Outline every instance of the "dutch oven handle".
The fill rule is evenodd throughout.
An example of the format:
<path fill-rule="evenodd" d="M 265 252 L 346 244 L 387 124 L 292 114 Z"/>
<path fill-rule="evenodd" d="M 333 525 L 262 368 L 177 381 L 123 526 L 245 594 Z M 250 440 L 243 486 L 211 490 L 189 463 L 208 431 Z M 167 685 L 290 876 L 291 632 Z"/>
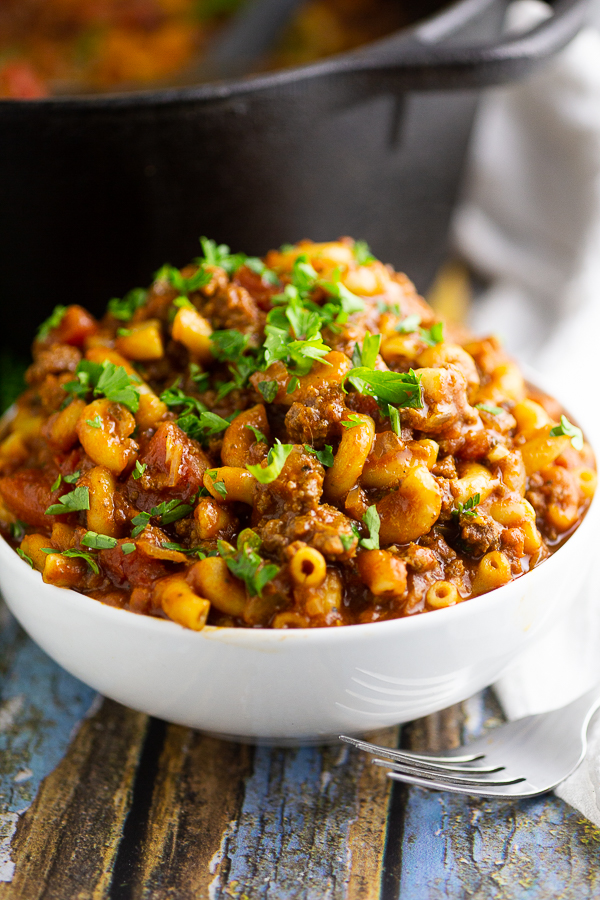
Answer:
<path fill-rule="evenodd" d="M 515 35 L 506 35 L 488 44 L 467 46 L 453 46 L 443 43 L 426 42 L 416 34 L 409 39 L 381 41 L 375 46 L 307 67 L 305 75 L 364 74 L 392 77 L 397 86 L 402 87 L 403 80 L 410 89 L 429 90 L 475 88 L 507 82 L 523 77 L 559 51 L 576 35 L 584 23 L 589 0 L 557 0 L 553 7 L 553 15 L 526 32 Z"/>

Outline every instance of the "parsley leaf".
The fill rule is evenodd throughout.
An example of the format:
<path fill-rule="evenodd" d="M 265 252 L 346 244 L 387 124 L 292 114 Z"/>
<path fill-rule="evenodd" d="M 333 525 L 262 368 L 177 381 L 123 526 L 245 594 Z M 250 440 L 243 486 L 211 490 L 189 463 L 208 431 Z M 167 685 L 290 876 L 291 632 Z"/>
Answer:
<path fill-rule="evenodd" d="M 211 344 L 213 354 L 217 360 L 222 361 L 228 360 L 235 361 L 240 357 L 248 345 L 249 337 L 234 329 L 226 329 L 228 330 L 214 331 L 211 336 Z"/>
<path fill-rule="evenodd" d="M 95 559 L 89 554 L 84 551 L 78 550 L 74 548 L 63 551 L 59 551 L 53 548 L 43 548 L 42 551 L 47 554 L 56 554 L 68 558 L 82 558 L 89 566 L 95 574 L 99 574 L 99 567 Z"/>
<path fill-rule="evenodd" d="M 278 574 L 279 568 L 273 564 L 266 564 L 257 551 L 260 547 L 261 541 L 258 535 L 250 529 L 244 529 L 237 538 L 237 551 L 229 544 L 223 541 L 217 541 L 218 552 L 225 561 L 230 572 L 237 578 L 244 581 L 249 595 L 252 596 L 261 595 L 265 585 Z"/>
<path fill-rule="evenodd" d="M 144 473 L 147 468 L 147 463 L 140 463 L 139 460 L 136 460 L 135 470 L 132 472 L 134 480 L 138 480 Z"/>
<path fill-rule="evenodd" d="M 295 375 L 290 380 L 286 389 L 286 394 L 288 395 L 295 392 L 299 385 L 299 380 Z"/>
<path fill-rule="evenodd" d="M 341 423 L 341 425 L 346 428 L 353 428 L 363 424 L 362 418 L 357 414 L 352 413 L 347 415 L 345 419 Z"/>
<path fill-rule="evenodd" d="M 276 287 L 280 284 L 277 274 L 266 266 L 263 261 L 256 257 L 247 257 L 245 260 L 244 265 L 260 277 L 269 284 Z"/>
<path fill-rule="evenodd" d="M 379 401 L 401 407 L 418 409 L 424 406 L 422 397 L 421 378 L 411 369 L 409 373 L 399 373 L 369 369 L 365 366 L 353 369 L 346 378 L 360 393 L 375 397 Z"/>
<path fill-rule="evenodd" d="M 349 534 L 342 532 L 341 531 L 339 535 L 344 551 L 347 552 L 351 549 L 354 544 L 357 536 L 353 533 Z"/>
<path fill-rule="evenodd" d="M 225 430 L 231 424 L 228 420 L 210 411 L 206 411 L 197 415 L 189 413 L 182 416 L 177 419 L 178 426 L 190 437 L 201 442 L 205 442 L 208 438 Z"/>
<path fill-rule="evenodd" d="M 279 477 L 287 459 L 293 449 L 293 445 L 282 444 L 277 438 L 275 445 L 269 451 L 267 458 L 267 466 L 257 465 L 246 465 L 247 470 L 262 484 L 268 484 L 274 481 Z"/>
<path fill-rule="evenodd" d="M 50 506 L 45 513 L 47 515 L 57 515 L 90 509 L 89 500 L 89 488 L 85 486 L 79 486 L 69 493 L 59 498 L 59 502 Z"/>
<path fill-rule="evenodd" d="M 360 540 L 360 546 L 365 549 L 374 550 L 379 549 L 380 518 L 375 505 L 371 505 L 367 510 L 361 519 L 367 526 L 369 530 L 369 538 Z"/>
<path fill-rule="evenodd" d="M 493 415 L 498 415 L 505 411 L 500 407 L 494 405 L 483 403 L 479 403 L 475 405 L 477 409 L 481 410 Z"/>
<path fill-rule="evenodd" d="M 18 542 L 22 541 L 26 533 L 27 524 L 18 519 L 10 524 L 10 532 L 13 539 Z"/>
<path fill-rule="evenodd" d="M 71 474 L 72 475 L 67 475 L 63 477 L 64 482 L 69 484 L 73 484 L 77 482 L 77 481 L 81 476 L 81 472 L 82 471 L 78 470 Z"/>
<path fill-rule="evenodd" d="M 170 286 L 176 290 L 179 295 L 186 297 L 191 293 L 196 291 L 204 287 L 211 281 L 212 277 L 211 272 L 206 272 L 201 265 L 195 273 L 189 277 L 183 276 L 178 269 L 168 264 L 164 264 L 154 275 L 156 280 L 166 280 Z"/>
<path fill-rule="evenodd" d="M 401 437 L 401 425 L 399 411 L 393 406 L 388 404 L 388 414 L 393 431 L 397 436 Z"/>
<path fill-rule="evenodd" d="M 316 457 L 323 466 L 328 467 L 333 466 L 334 461 L 334 457 L 331 445 L 326 445 L 323 450 L 316 450 L 305 443 L 304 447 L 307 452 L 316 456 Z"/>
<path fill-rule="evenodd" d="M 36 340 L 43 341 L 48 337 L 51 331 L 59 327 L 67 310 L 67 307 L 62 305 L 57 305 L 51 314 L 40 326 L 36 336 Z"/>
<path fill-rule="evenodd" d="M 93 390 L 93 397 L 104 396 L 111 401 L 122 403 L 133 413 L 137 412 L 139 405 L 139 390 L 135 385 L 136 378 L 127 374 L 125 368 L 108 361 L 97 363 L 85 359 L 80 361 L 75 371 L 77 380 L 67 383 L 64 387 L 65 391 L 78 397 L 85 398 L 88 393 Z M 99 424 L 93 427 L 100 427 Z"/>
<path fill-rule="evenodd" d="M 443 342 L 443 322 L 437 322 L 429 329 L 419 329 L 420 336 L 424 342 L 430 346 L 434 346 L 442 342 Z"/>
<path fill-rule="evenodd" d="M 16 549 L 17 554 L 25 561 L 29 564 L 31 568 L 35 568 L 32 560 L 30 556 L 28 556 L 20 547 Z"/>
<path fill-rule="evenodd" d="M 199 413 L 205 412 L 208 408 L 199 399 L 185 394 L 179 386 L 179 381 L 161 393 L 160 400 L 170 409 L 184 406 L 181 415 L 186 415 L 190 413 L 194 410 Z"/>
<path fill-rule="evenodd" d="M 131 533 L 131 537 L 135 538 L 142 532 L 149 523 L 152 518 L 157 517 L 162 525 L 170 524 L 188 515 L 193 509 L 193 505 L 188 504 L 178 499 L 174 499 L 169 501 L 165 501 L 150 510 L 150 512 L 142 511 L 130 521 L 135 526 Z"/>
<path fill-rule="evenodd" d="M 258 390 L 261 394 L 267 403 L 272 403 L 277 395 L 279 386 L 276 380 L 264 380 L 259 382 L 257 386 Z"/>
<path fill-rule="evenodd" d="M 379 351 L 382 338 L 381 334 L 372 335 L 366 334 L 363 342 L 362 349 L 359 349 L 358 343 L 355 345 L 352 358 L 352 362 L 354 367 L 364 366 L 373 370 Z"/>
<path fill-rule="evenodd" d="M 417 314 L 411 314 L 404 319 L 401 323 L 396 326 L 395 330 L 402 334 L 408 334 L 417 330 L 421 321 L 421 317 Z"/>
<path fill-rule="evenodd" d="M 366 241 L 362 240 L 355 241 L 352 249 L 355 260 L 360 266 L 368 265 L 376 260 L 369 247 Z"/>
<path fill-rule="evenodd" d="M 458 508 L 452 511 L 453 515 L 459 516 L 463 515 L 467 517 L 477 517 L 479 514 L 476 508 L 479 504 L 481 500 L 480 493 L 476 493 L 463 504 L 459 501 Z"/>
<path fill-rule="evenodd" d="M 247 423 L 244 427 L 253 432 L 256 442 L 261 442 L 268 443 L 267 437 L 256 427 L 248 424 Z"/>
<path fill-rule="evenodd" d="M 561 420 L 559 425 L 553 427 L 550 431 L 550 436 L 558 436 L 565 435 L 570 437 L 572 446 L 580 452 L 583 448 L 583 434 L 581 429 L 571 423 L 566 416 L 561 415 Z"/>
<path fill-rule="evenodd" d="M 86 420 L 86 424 L 87 424 L 92 427 L 97 429 L 101 428 L 102 422 L 99 415 L 97 414 L 92 420 L 88 419 Z"/>
<path fill-rule="evenodd" d="M 59 489 L 60 486 L 62 481 L 62 474 L 59 473 L 58 477 L 57 478 L 52 485 L 50 489 L 53 492 Z"/>
<path fill-rule="evenodd" d="M 123 554 L 128 555 L 135 551 L 136 547 L 135 543 L 131 542 L 126 542 L 121 545 L 121 549 Z"/>
<path fill-rule="evenodd" d="M 81 544 L 91 549 L 101 550 L 106 549 L 114 549 L 118 544 L 117 539 L 109 536 L 97 533 L 93 531 L 88 531 L 81 540 Z"/>
<path fill-rule="evenodd" d="M 129 321 L 137 310 L 145 304 L 147 297 L 147 291 L 142 288 L 134 288 L 127 293 L 122 299 L 114 298 L 109 301 L 107 308 L 108 312 L 114 317 L 122 321 Z"/>

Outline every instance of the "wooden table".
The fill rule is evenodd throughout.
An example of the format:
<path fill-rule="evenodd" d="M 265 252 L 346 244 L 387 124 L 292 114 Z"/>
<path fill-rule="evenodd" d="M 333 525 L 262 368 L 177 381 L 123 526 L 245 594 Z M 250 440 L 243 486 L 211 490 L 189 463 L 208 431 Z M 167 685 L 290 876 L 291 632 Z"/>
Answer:
<path fill-rule="evenodd" d="M 562 898 L 576 900 L 600 897 L 600 831 L 554 795 L 518 803 L 478 801 L 391 784 L 363 755 L 345 746 L 296 749 L 256 748 L 220 741 L 183 727 L 166 724 L 103 699 L 62 670 L 31 642 L 3 609 L 0 622 L 0 900 L 168 900 L 226 900 L 341 900 L 347 898 L 402 900 Z M 380 732 L 374 737 L 381 743 L 431 749 L 456 745 L 497 722 L 502 716 L 490 690 L 456 707 L 398 729 Z"/>

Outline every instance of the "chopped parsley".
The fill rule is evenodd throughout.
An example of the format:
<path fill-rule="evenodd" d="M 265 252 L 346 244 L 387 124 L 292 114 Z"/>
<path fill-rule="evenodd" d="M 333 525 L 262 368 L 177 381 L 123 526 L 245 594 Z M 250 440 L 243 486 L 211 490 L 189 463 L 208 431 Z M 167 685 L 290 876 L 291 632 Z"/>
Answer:
<path fill-rule="evenodd" d="M 421 376 L 416 374 L 412 369 L 407 373 L 400 373 L 375 370 L 362 366 L 351 370 L 347 379 L 360 393 L 375 397 L 379 401 L 401 407 L 418 409 L 424 406 L 422 397 Z"/>
<path fill-rule="evenodd" d="M 169 408 L 183 407 L 182 411 L 182 415 L 186 415 L 194 411 L 198 413 L 206 412 L 207 408 L 205 404 L 197 398 L 185 394 L 183 390 L 179 387 L 179 382 L 176 383 L 161 393 L 160 400 Z"/>
<path fill-rule="evenodd" d="M 402 334 L 407 334 L 412 333 L 418 329 L 421 322 L 421 317 L 417 314 L 411 314 L 404 318 L 402 322 L 398 324 L 395 328 L 396 331 Z"/>
<path fill-rule="evenodd" d="M 201 442 L 206 442 L 210 437 L 223 431 L 231 425 L 229 421 L 212 412 L 202 412 L 198 415 L 191 413 L 180 416 L 177 420 L 177 425 L 190 437 Z"/>
<path fill-rule="evenodd" d="M 293 449 L 293 445 L 283 444 L 277 439 L 275 444 L 269 451 L 267 458 L 267 466 L 257 465 L 246 465 L 247 470 L 262 484 L 268 484 L 274 481 L 279 477 L 287 459 Z"/>
<path fill-rule="evenodd" d="M 286 389 L 286 394 L 288 395 L 295 392 L 299 385 L 299 380 L 295 375 L 290 380 Z"/>
<path fill-rule="evenodd" d="M 363 341 L 362 349 L 360 349 L 357 341 L 354 349 L 352 359 L 353 367 L 359 367 L 364 366 L 370 369 L 373 369 L 378 356 L 382 338 L 380 334 L 373 335 L 367 334 Z"/>
<path fill-rule="evenodd" d="M 444 341 L 443 334 L 443 322 L 437 322 L 429 329 L 419 329 L 421 339 L 429 346 L 434 346 Z"/>
<path fill-rule="evenodd" d="M 266 266 L 262 260 L 257 257 L 249 257 L 244 253 L 236 253 L 232 254 L 228 245 L 224 244 L 217 245 L 215 241 L 201 236 L 200 241 L 204 255 L 196 261 L 202 265 L 219 266 L 225 270 L 229 277 L 233 275 L 244 265 L 268 283 L 274 286 L 279 285 L 279 280 L 276 274 Z"/>
<path fill-rule="evenodd" d="M 388 404 L 387 410 L 391 425 L 394 432 L 398 437 L 401 437 L 401 424 L 399 411 L 394 407 Z"/>
<path fill-rule="evenodd" d="M 211 272 L 206 272 L 201 264 L 195 273 L 189 277 L 183 276 L 178 269 L 168 264 L 164 264 L 154 275 L 156 280 L 166 280 L 170 286 L 176 290 L 179 295 L 187 298 L 189 294 L 199 290 L 204 287 L 211 281 L 212 277 Z"/>
<path fill-rule="evenodd" d="M 89 488 L 85 486 L 79 486 L 69 493 L 59 498 L 59 502 L 50 506 L 45 513 L 47 515 L 58 515 L 81 511 L 90 509 L 89 500 Z"/>
<path fill-rule="evenodd" d="M 30 565 L 31 568 L 35 568 L 32 560 L 30 556 L 29 556 L 19 547 L 16 551 L 19 556 Z"/>
<path fill-rule="evenodd" d="M 99 574 L 99 567 L 95 559 L 88 553 L 74 548 L 63 551 L 59 551 L 53 548 L 43 548 L 42 552 L 49 554 L 55 554 L 60 555 L 66 558 L 82 558 L 88 565 L 95 574 Z"/>
<path fill-rule="evenodd" d="M 88 531 L 81 540 L 82 545 L 91 549 L 101 550 L 108 549 L 114 549 L 118 544 L 117 539 L 109 536 L 97 533 L 92 531 Z"/>
<path fill-rule="evenodd" d="M 479 403 L 475 405 L 477 409 L 488 413 L 494 415 L 498 415 L 504 412 L 503 408 L 490 404 L 483 403 Z"/>
<path fill-rule="evenodd" d="M 561 420 L 559 425 L 553 427 L 550 431 L 550 436 L 559 436 L 564 435 L 570 437 L 572 446 L 580 452 L 583 448 L 583 434 L 581 429 L 571 423 L 566 416 L 561 415 Z"/>
<path fill-rule="evenodd" d="M 123 554 L 128 555 L 135 551 L 136 547 L 135 543 L 131 542 L 126 542 L 121 545 L 121 549 Z"/>
<path fill-rule="evenodd" d="M 139 287 L 131 290 L 122 298 L 114 298 L 109 301 L 107 308 L 108 312 L 114 317 L 122 321 L 130 321 L 136 311 L 144 305 L 146 301 L 148 292 L 144 289 Z"/>
<path fill-rule="evenodd" d="M 480 493 L 476 493 L 468 499 L 463 505 L 460 501 L 457 509 L 453 510 L 453 515 L 460 516 L 465 516 L 471 518 L 477 517 L 479 515 L 477 507 L 481 501 Z"/>
<path fill-rule="evenodd" d="M 225 561 L 230 572 L 237 578 L 244 582 L 250 596 L 261 595 L 264 588 L 278 573 L 279 569 L 277 565 L 271 563 L 267 564 L 258 553 L 261 543 L 260 537 L 251 529 L 244 529 L 238 536 L 236 549 L 226 542 L 222 541 L 217 542 L 218 552 Z"/>
<path fill-rule="evenodd" d="M 62 474 L 59 473 L 58 477 L 57 478 L 51 486 L 50 490 L 53 492 L 59 489 L 60 486 L 62 481 Z"/>
<path fill-rule="evenodd" d="M 222 481 L 217 481 L 218 475 L 217 470 L 209 470 L 207 473 L 213 483 L 213 487 L 222 498 L 227 498 L 227 489 L 225 483 Z"/>
<path fill-rule="evenodd" d="M 90 427 L 97 429 L 101 428 L 102 422 L 100 417 L 98 414 L 92 419 L 87 419 L 86 422 Z"/>
<path fill-rule="evenodd" d="M 340 532 L 339 536 L 343 547 L 344 551 L 347 552 L 352 548 L 354 544 L 356 539 L 356 535 L 354 531 L 350 534 Z"/>
<path fill-rule="evenodd" d="M 84 359 L 80 361 L 75 371 L 77 380 L 67 383 L 64 387 L 66 392 L 83 399 L 92 391 L 94 397 L 103 396 L 113 402 L 121 403 L 133 413 L 137 412 L 139 405 L 139 389 L 136 385 L 137 378 L 128 374 L 123 366 L 117 366 L 113 363 L 106 360 L 102 363 L 98 363 Z M 100 427 L 99 423 L 93 427 Z"/>
<path fill-rule="evenodd" d="M 132 472 L 134 480 L 138 480 L 143 475 L 147 468 L 147 463 L 141 463 L 136 459 L 135 470 Z"/>
<path fill-rule="evenodd" d="M 244 427 L 251 431 L 255 438 L 256 442 L 261 442 L 268 443 L 267 437 L 256 427 L 249 424 L 246 424 Z"/>
<path fill-rule="evenodd" d="M 10 524 L 10 531 L 12 538 L 16 541 L 22 541 L 25 536 L 26 532 L 27 524 L 18 519 Z"/>
<path fill-rule="evenodd" d="M 259 382 L 257 386 L 258 390 L 261 394 L 267 403 L 272 403 L 277 395 L 279 387 L 277 381 L 271 380 L 264 380 Z"/>
<path fill-rule="evenodd" d="M 360 546 L 365 549 L 371 550 L 375 550 L 379 549 L 380 518 L 375 505 L 371 505 L 363 515 L 362 520 L 367 526 L 369 530 L 369 538 L 364 538 L 360 540 Z"/>
<path fill-rule="evenodd" d="M 70 475 L 63 476 L 63 480 L 65 483 L 72 484 L 76 483 L 81 476 L 81 470 L 77 470 Z"/>
<path fill-rule="evenodd" d="M 311 447 L 306 443 L 303 448 L 309 453 L 315 456 L 323 466 L 328 467 L 333 466 L 334 458 L 332 446 L 326 445 L 324 449 L 319 451 Z"/>
<path fill-rule="evenodd" d="M 159 518 L 161 524 L 166 525 L 170 524 L 186 516 L 193 510 L 193 506 L 177 499 L 174 499 L 169 501 L 165 501 L 153 508 L 148 512 L 142 511 L 131 520 L 134 527 L 130 536 L 133 538 L 137 537 L 145 528 L 149 523 L 152 518 Z"/>
<path fill-rule="evenodd" d="M 352 249 L 355 260 L 359 266 L 367 265 L 377 260 L 372 253 L 367 242 L 363 240 L 355 241 Z"/>
<path fill-rule="evenodd" d="M 346 428 L 353 428 L 363 424 L 363 420 L 358 414 L 352 413 L 347 415 L 345 419 L 341 423 L 341 425 Z"/>
<path fill-rule="evenodd" d="M 211 345 L 213 354 L 218 361 L 236 361 L 242 355 L 248 344 L 249 336 L 234 329 L 227 329 L 213 332 L 211 336 Z"/>
<path fill-rule="evenodd" d="M 36 336 L 36 340 L 43 341 L 48 337 L 51 331 L 59 327 L 67 310 L 67 307 L 62 305 L 57 305 L 51 314 L 40 326 Z"/>

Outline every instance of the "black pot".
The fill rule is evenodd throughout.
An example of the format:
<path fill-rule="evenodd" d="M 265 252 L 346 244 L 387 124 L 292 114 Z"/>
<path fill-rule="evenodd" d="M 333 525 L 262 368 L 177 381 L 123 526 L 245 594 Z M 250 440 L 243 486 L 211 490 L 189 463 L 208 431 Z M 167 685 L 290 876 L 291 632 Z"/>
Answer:
<path fill-rule="evenodd" d="M 581 25 L 588 0 L 557 0 L 552 18 L 522 37 L 499 38 L 506 0 L 460 0 L 422 21 L 420 25 L 354 51 L 315 64 L 235 81 L 159 91 L 0 103 L 0 291 L 6 338 L 14 348 L 29 344 L 35 324 L 56 304 L 81 303 L 100 313 L 109 298 L 149 282 L 152 272 L 165 261 L 181 265 L 197 254 L 201 233 L 253 254 L 302 238 L 331 239 L 346 233 L 368 241 L 377 255 L 406 271 L 424 291 L 444 255 L 449 218 L 456 197 L 479 87 L 523 76 L 567 43 Z M 417 8 L 429 14 L 441 5 L 440 0 L 421 0 Z"/>

